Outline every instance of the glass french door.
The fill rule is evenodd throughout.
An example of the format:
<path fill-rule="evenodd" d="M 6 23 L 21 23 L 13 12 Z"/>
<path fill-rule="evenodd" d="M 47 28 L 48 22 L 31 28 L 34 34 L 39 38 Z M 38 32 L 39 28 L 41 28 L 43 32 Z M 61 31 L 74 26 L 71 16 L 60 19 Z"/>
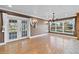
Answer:
<path fill-rule="evenodd" d="M 17 20 L 9 20 L 9 40 L 13 40 L 17 38 L 17 28 L 18 28 L 17 24 Z"/>
<path fill-rule="evenodd" d="M 9 41 L 12 41 L 21 39 L 25 37 L 27 37 L 27 20 L 25 19 L 26 20 L 20 19 L 22 20 L 9 20 Z"/>
<path fill-rule="evenodd" d="M 23 37 L 27 36 L 27 20 L 22 20 L 21 23 L 22 24 L 21 29 L 21 37 Z"/>
<path fill-rule="evenodd" d="M 3 16 L 3 21 L 4 23 L 2 25 L 2 20 L 0 20 L 0 43 L 2 43 L 6 44 L 8 42 L 14 41 L 26 38 L 30 36 L 30 29 L 29 31 L 30 27 L 30 20 L 27 19 L 29 18 L 17 17 L 19 16 L 8 15 L 4 13 Z"/>

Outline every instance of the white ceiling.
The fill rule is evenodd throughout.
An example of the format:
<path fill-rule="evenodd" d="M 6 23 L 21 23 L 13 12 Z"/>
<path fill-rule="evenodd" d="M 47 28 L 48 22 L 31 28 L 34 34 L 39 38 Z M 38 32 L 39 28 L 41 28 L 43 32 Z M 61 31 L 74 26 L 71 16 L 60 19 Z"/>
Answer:
<path fill-rule="evenodd" d="M 55 14 L 55 18 L 60 18 L 72 16 L 76 15 L 77 12 L 79 12 L 79 5 L 12 5 L 12 7 L 8 7 L 8 5 L 0 5 L 0 8 L 4 8 L 10 10 L 16 11 L 17 12 L 24 13 L 24 14 L 38 17 L 45 19 L 48 19 L 53 17 L 52 15 L 53 11 Z"/>

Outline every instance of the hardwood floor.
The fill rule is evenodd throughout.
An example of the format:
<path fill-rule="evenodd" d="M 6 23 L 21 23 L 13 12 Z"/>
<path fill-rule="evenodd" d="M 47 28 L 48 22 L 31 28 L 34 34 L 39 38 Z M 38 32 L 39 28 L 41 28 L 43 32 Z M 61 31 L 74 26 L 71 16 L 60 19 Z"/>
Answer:
<path fill-rule="evenodd" d="M 76 38 L 69 36 L 57 34 L 48 33 L 50 34 L 48 34 L 34 38 L 20 40 L 18 41 L 7 43 L 6 45 L 0 46 L 0 53 L 3 54 L 64 54 L 62 53 L 74 54 L 75 52 L 75 54 L 79 53 L 79 40 L 76 39 Z"/>

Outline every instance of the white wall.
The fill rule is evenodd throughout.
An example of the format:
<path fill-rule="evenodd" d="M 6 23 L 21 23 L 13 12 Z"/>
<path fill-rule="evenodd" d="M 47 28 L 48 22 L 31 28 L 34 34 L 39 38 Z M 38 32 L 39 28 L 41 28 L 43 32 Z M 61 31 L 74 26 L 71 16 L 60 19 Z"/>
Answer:
<path fill-rule="evenodd" d="M 36 18 L 37 22 L 35 29 L 34 27 L 31 27 L 31 35 L 34 36 L 43 34 L 48 33 L 48 23 L 44 23 L 48 21 L 44 20 L 37 19 Z M 34 19 L 33 17 L 32 22 Z"/>

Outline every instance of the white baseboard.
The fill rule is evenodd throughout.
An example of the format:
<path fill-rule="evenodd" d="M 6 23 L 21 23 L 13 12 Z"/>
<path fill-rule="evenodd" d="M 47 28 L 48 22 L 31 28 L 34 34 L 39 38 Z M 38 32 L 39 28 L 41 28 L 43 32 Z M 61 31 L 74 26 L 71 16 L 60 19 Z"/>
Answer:
<path fill-rule="evenodd" d="M 21 40 L 26 39 L 24 38 L 29 38 L 27 37 L 21 37 L 23 38 L 12 39 L 14 40 L 7 41 L 7 43 L 10 42 Z"/>
<path fill-rule="evenodd" d="M 0 43 L 0 45 L 5 45 L 7 43 Z"/>
<path fill-rule="evenodd" d="M 44 33 L 46 34 L 42 34 L 29 37 L 30 38 L 34 38 L 46 35 L 49 33 Z"/>

